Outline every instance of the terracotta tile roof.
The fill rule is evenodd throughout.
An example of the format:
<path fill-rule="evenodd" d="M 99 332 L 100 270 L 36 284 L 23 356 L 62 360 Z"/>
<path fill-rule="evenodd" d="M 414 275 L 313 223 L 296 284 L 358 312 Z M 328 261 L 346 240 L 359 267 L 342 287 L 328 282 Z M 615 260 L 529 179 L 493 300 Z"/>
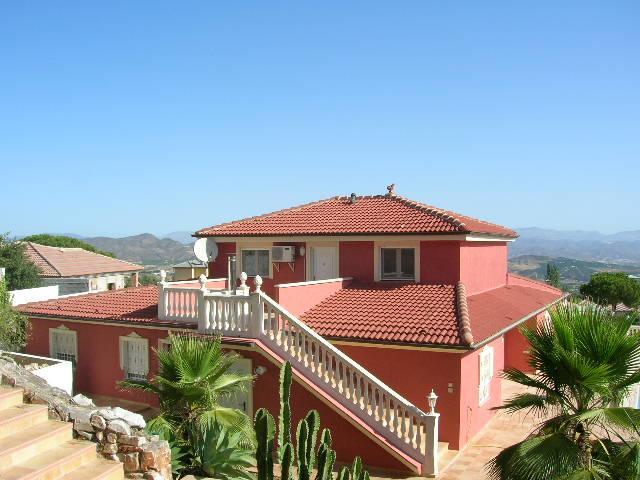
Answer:
<path fill-rule="evenodd" d="M 535 312 L 555 302 L 563 297 L 562 292 L 553 292 L 536 288 L 532 288 L 516 285 L 507 285 L 502 287 L 468 297 L 467 300 L 471 322 L 471 327 L 475 343 L 488 338 Z"/>
<path fill-rule="evenodd" d="M 67 318 L 126 321 L 145 323 L 176 323 L 159 321 L 157 317 L 158 290 L 156 286 L 152 285 L 134 288 L 128 288 L 98 293 L 94 293 L 65 297 L 53 300 L 25 304 L 19 307 L 20 311 L 28 314 Z M 181 325 L 188 327 L 189 325 L 182 322 Z"/>
<path fill-rule="evenodd" d="M 335 197 L 263 215 L 201 229 L 195 235 L 200 237 L 209 236 L 250 236 L 360 234 L 436 234 L 476 233 L 512 237 L 517 237 L 516 232 L 507 228 L 420 203 L 395 195 L 357 196 L 355 203 L 350 202 L 350 197 Z"/>
<path fill-rule="evenodd" d="M 139 271 L 144 268 L 132 263 L 116 259 L 78 248 L 66 248 L 46 246 L 26 241 L 26 253 L 29 257 L 40 269 L 43 277 L 69 277 L 109 273 L 132 272 Z"/>
<path fill-rule="evenodd" d="M 324 337 L 400 343 L 462 345 L 462 340 L 459 333 L 457 318 L 456 290 L 455 285 L 391 284 L 376 284 L 352 285 L 335 293 L 302 315 L 302 320 Z"/>
<path fill-rule="evenodd" d="M 301 319 L 323 336 L 336 339 L 356 340 L 385 343 L 403 343 L 451 346 L 467 346 L 470 342 L 479 343 L 542 308 L 562 298 L 561 292 L 551 292 L 535 288 L 508 285 L 468 297 L 463 285 L 379 284 L 352 285 L 337 292 L 303 314 Z"/>

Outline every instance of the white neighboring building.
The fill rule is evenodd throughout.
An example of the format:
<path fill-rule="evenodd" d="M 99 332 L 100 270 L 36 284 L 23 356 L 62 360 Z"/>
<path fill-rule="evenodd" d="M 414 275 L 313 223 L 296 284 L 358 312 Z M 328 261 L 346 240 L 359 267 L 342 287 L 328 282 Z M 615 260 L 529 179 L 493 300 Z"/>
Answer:
<path fill-rule="evenodd" d="M 26 241 L 26 255 L 41 269 L 42 286 L 58 285 L 60 296 L 77 293 L 106 291 L 124 288 L 126 279 L 130 277 L 134 286 L 138 284 L 138 273 L 144 268 L 139 265 L 106 256 L 79 248 L 67 248 L 46 246 Z"/>

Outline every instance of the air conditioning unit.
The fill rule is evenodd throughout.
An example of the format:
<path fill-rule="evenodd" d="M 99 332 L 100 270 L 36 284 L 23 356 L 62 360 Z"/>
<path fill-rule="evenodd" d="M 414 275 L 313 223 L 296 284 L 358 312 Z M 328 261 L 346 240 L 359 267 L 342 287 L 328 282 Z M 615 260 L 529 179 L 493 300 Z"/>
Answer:
<path fill-rule="evenodd" d="M 271 250 L 271 258 L 272 262 L 294 262 L 295 256 L 295 246 L 273 246 Z"/>

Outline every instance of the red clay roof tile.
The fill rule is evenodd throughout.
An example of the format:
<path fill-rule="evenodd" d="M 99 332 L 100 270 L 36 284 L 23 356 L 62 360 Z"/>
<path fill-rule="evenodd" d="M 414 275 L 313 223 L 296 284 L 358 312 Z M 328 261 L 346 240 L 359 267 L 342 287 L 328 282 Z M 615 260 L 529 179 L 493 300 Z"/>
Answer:
<path fill-rule="evenodd" d="M 466 297 L 467 308 L 458 296 L 465 293 L 461 285 L 379 284 L 352 285 L 337 292 L 303 314 L 301 319 L 322 335 L 336 339 L 453 346 L 467 346 L 470 339 L 477 344 L 533 313 L 553 303 L 562 297 L 562 292 L 514 285 L 508 285 L 475 295 Z M 469 325 L 471 337 L 465 337 Z"/>
<path fill-rule="evenodd" d="M 366 234 L 385 234 L 480 233 L 515 238 L 517 233 L 511 229 L 420 203 L 395 195 L 357 196 L 354 204 L 349 197 L 335 197 L 279 211 L 201 229 L 195 235 L 200 237 L 213 236 L 252 236 L 297 235 Z"/>
<path fill-rule="evenodd" d="M 158 308 L 158 290 L 155 285 L 124 289 L 66 297 L 52 300 L 21 305 L 18 309 L 27 314 L 69 318 L 107 320 L 129 321 L 139 323 L 161 323 L 174 324 L 174 322 L 159 321 L 157 317 Z M 187 328 L 192 325 L 183 323 L 179 323 Z"/>
<path fill-rule="evenodd" d="M 41 269 L 41 275 L 45 277 L 69 277 L 110 273 L 133 272 L 143 270 L 142 266 L 78 248 L 67 248 L 46 246 L 26 241 L 26 254 Z"/>

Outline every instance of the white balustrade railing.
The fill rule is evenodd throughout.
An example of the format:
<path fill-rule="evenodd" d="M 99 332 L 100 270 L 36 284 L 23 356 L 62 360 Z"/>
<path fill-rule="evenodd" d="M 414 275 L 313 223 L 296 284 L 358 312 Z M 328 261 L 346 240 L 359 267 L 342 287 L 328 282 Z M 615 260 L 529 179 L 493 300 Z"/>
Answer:
<path fill-rule="evenodd" d="M 407 400 L 282 307 L 260 290 L 261 279 L 256 277 L 256 292 L 249 293 L 244 283 L 244 274 L 241 278 L 242 285 L 237 292 L 210 291 L 205 288 L 195 289 L 173 288 L 161 285 L 159 307 L 167 319 L 178 320 L 197 320 L 199 332 L 234 337 L 255 338 L 303 373 L 308 380 L 359 418 L 383 438 L 405 454 L 421 463 L 423 475 L 436 475 L 438 471 L 438 414 L 434 411 L 436 395 L 432 393 L 429 399 L 431 411 L 426 413 Z"/>

